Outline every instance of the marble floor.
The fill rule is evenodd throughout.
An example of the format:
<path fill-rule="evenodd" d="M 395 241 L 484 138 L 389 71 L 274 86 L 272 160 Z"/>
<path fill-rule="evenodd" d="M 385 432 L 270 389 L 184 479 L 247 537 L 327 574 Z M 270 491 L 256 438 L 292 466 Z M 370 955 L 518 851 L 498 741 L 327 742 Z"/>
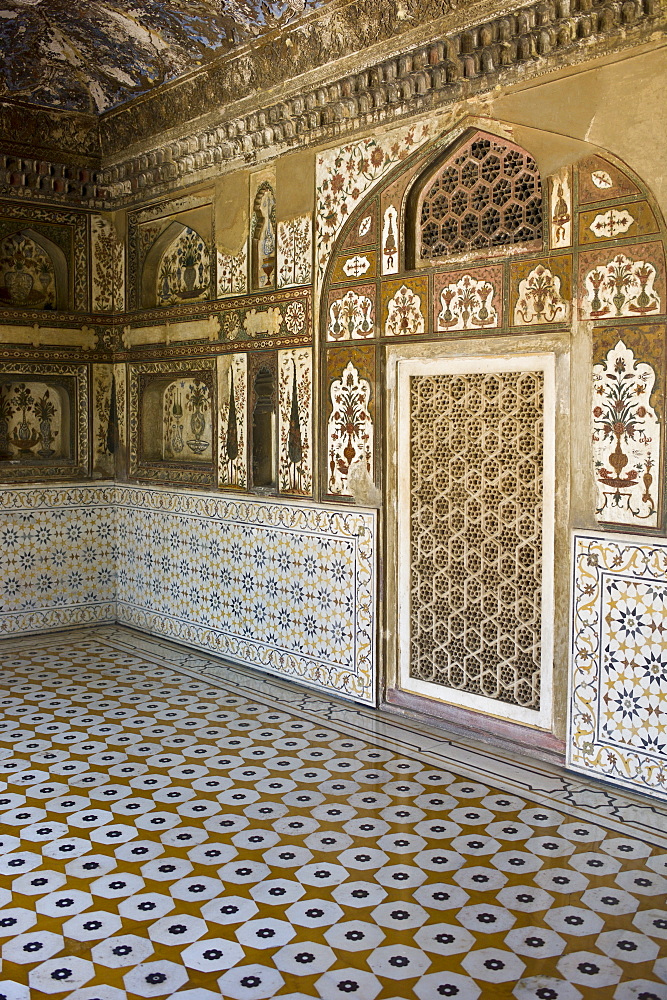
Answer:
<path fill-rule="evenodd" d="M 140 998 L 279 1000 L 441 1000 L 667 1000 L 667 810 L 663 804 L 582 779 L 557 767 L 489 751 L 429 727 L 324 697 L 114 626 L 3 641 L 0 701 L 0 1000 L 120 1000 Z"/>

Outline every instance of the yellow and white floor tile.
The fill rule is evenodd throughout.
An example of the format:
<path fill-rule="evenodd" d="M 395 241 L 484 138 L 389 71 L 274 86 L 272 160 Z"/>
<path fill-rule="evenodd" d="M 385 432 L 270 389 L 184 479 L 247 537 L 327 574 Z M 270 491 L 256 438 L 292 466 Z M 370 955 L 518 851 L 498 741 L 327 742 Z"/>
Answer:
<path fill-rule="evenodd" d="M 219 661 L 119 629 L 110 627 L 3 642 L 0 729 L 0 1000 L 137 1000 L 143 998 L 262 1000 L 441 1000 L 667 1000 L 667 844 L 665 810 L 649 800 L 629 799 L 553 768 L 489 754 L 422 728 L 221 665 Z"/>

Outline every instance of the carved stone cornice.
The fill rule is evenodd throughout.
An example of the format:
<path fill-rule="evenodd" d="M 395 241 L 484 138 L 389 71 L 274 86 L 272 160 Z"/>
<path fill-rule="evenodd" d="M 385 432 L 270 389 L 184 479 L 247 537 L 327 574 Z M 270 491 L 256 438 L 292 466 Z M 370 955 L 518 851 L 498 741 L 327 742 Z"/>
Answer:
<path fill-rule="evenodd" d="M 26 156 L 21 155 L 0 157 L 0 194 L 32 200 L 66 201 L 88 207 L 111 209 L 166 195 L 186 185 L 205 181 L 237 167 L 268 159 L 288 149 L 346 140 L 352 133 L 452 104 L 501 86 L 505 87 L 663 37 L 667 26 L 665 0 L 541 0 L 489 17 L 491 9 L 498 10 L 498 0 L 463 5 L 451 0 L 340 0 L 285 30 L 267 37 L 96 120 L 92 116 L 55 114 L 54 133 L 45 128 L 52 113 L 39 108 L 49 146 L 59 136 L 67 166 Z M 98 172 L 97 133 L 88 118 L 100 128 L 103 170 Z M 0 145 L 7 148 L 6 131 L 0 124 Z M 25 138 L 34 124 L 16 134 Z"/>
<path fill-rule="evenodd" d="M 431 33 L 437 25 L 425 25 L 421 32 L 423 41 L 375 63 L 367 55 L 357 55 L 353 72 L 347 59 L 328 66 L 328 82 L 304 87 L 304 80 L 295 81 L 294 93 L 286 94 L 283 87 L 262 95 L 261 108 L 255 94 L 251 109 L 239 115 L 223 109 L 215 123 L 210 115 L 193 129 L 134 156 L 125 157 L 103 171 L 103 183 L 115 207 L 149 196 L 161 195 L 190 183 L 207 180 L 223 171 L 274 156 L 287 149 L 331 142 L 376 124 L 385 124 L 501 87 L 510 85 L 648 41 L 666 27 L 664 0 L 538 0 L 532 4 L 440 37 Z M 380 0 L 363 7 L 395 7 L 394 0 Z M 349 70 L 341 75 L 341 63 Z"/>

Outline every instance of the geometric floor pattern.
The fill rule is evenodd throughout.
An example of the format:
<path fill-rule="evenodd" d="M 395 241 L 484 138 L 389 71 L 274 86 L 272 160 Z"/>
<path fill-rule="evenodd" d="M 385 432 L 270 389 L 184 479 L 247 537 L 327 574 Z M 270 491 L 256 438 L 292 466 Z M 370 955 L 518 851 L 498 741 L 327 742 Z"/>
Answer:
<path fill-rule="evenodd" d="M 437 766 L 418 751 L 316 719 L 260 691 L 174 667 L 131 648 L 118 648 L 91 632 L 4 644 L 0 697 L 0 1000 L 137 1000 L 141 998 L 267 1000 L 441 1000 L 667 1000 L 667 852 L 663 841 L 586 817 L 559 801 L 552 808 L 499 782 L 473 779 L 443 758 Z"/>

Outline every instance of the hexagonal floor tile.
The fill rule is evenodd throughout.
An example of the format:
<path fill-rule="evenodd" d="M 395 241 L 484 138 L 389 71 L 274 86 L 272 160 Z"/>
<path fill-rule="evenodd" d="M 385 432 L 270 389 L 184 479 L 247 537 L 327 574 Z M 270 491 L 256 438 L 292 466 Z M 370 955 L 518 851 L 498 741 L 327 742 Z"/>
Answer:
<path fill-rule="evenodd" d="M 19 935 L 4 944 L 2 948 L 2 958 L 6 961 L 21 964 L 31 964 L 44 961 L 59 953 L 64 947 L 64 940 L 62 935 L 44 930 L 38 930 Z"/>
<path fill-rule="evenodd" d="M 140 965 L 129 971 L 123 978 L 125 989 L 129 993 L 148 998 L 165 996 L 175 991 L 188 980 L 188 974 L 181 965 L 163 959 L 159 961 Z"/>
<path fill-rule="evenodd" d="M 423 975 L 432 963 L 432 959 L 420 949 L 405 945 L 394 944 L 375 949 L 368 958 L 368 964 L 374 974 L 380 977 L 399 980 L 413 978 Z"/>
<path fill-rule="evenodd" d="M 340 923 L 336 923 L 328 929 L 324 936 L 329 945 L 333 948 L 349 951 L 366 951 L 376 948 L 385 938 L 385 934 L 377 925 L 361 920 L 352 920 Z"/>
<path fill-rule="evenodd" d="M 109 938 L 91 948 L 91 956 L 94 962 L 109 968 L 119 968 L 137 965 L 144 961 L 153 954 L 154 948 L 151 942 L 145 938 L 130 934 Z"/>
<path fill-rule="evenodd" d="M 238 966 L 227 971 L 223 976 L 218 979 L 218 983 L 222 996 L 231 1000 L 268 1000 L 285 984 L 282 976 L 276 969 L 257 964 Z"/>
<path fill-rule="evenodd" d="M 190 945 L 181 952 L 181 960 L 187 967 L 203 972 L 219 972 L 230 968 L 242 960 L 244 956 L 243 948 L 239 945 L 223 938 L 208 938 Z"/>
<path fill-rule="evenodd" d="M 481 995 L 481 988 L 475 983 L 473 979 L 456 973 L 445 971 L 430 974 L 423 976 L 414 987 L 414 993 L 418 1000 L 433 1000 L 440 997 L 460 997 L 466 1000 L 477 1000 Z"/>
<path fill-rule="evenodd" d="M 584 951 L 570 953 L 562 957 L 557 964 L 557 969 L 566 980 L 578 985 L 582 985 L 591 989 L 599 989 L 616 985 L 621 977 L 622 971 L 618 965 L 606 956 Z"/>
<path fill-rule="evenodd" d="M 28 974 L 30 989 L 48 994 L 62 993 L 66 990 L 74 990 L 83 986 L 95 976 L 95 967 L 91 962 L 77 957 L 69 956 L 63 956 L 51 959 L 39 965 Z"/>
<path fill-rule="evenodd" d="M 346 1000 L 352 995 L 357 995 L 365 1000 L 375 1000 L 382 987 L 377 978 L 373 975 L 356 968 L 343 968 L 327 972 L 315 982 L 315 987 L 321 1000 Z"/>
<path fill-rule="evenodd" d="M 473 978 L 493 983 L 516 981 L 520 978 L 525 968 L 525 963 L 511 952 L 495 948 L 472 950 L 463 960 L 461 964 Z"/>
<path fill-rule="evenodd" d="M 248 921 L 234 933 L 241 945 L 251 948 L 265 949 L 269 948 L 274 949 L 286 945 L 297 933 L 290 923 L 269 917 Z"/>
<path fill-rule="evenodd" d="M 187 914 L 177 913 L 161 918 L 147 928 L 150 939 L 160 944 L 169 945 L 182 945 L 191 943 L 202 937 L 208 930 L 206 920 Z"/>
<path fill-rule="evenodd" d="M 299 941 L 298 943 L 285 946 L 272 956 L 272 960 L 279 970 L 291 976 L 311 975 L 326 972 L 336 960 L 336 956 L 331 948 L 312 941 Z"/>

